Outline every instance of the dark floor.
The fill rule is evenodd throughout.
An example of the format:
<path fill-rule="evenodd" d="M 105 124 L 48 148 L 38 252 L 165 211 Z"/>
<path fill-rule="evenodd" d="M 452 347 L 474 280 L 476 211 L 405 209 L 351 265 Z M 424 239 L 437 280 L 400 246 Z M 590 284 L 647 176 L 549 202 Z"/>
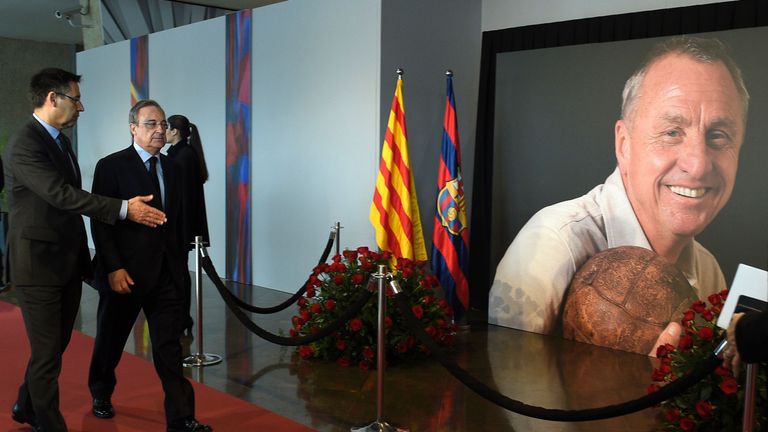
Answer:
<path fill-rule="evenodd" d="M 333 363 L 300 360 L 292 348 L 272 344 L 252 334 L 228 311 L 213 284 L 204 277 L 204 352 L 222 355 L 225 361 L 217 365 L 187 371 L 191 378 L 321 431 L 346 431 L 376 420 L 376 372 L 341 367 Z M 588 408 L 618 403 L 644 395 L 650 382 L 651 362 L 647 357 L 484 324 L 481 316 L 458 335 L 454 356 L 459 364 L 480 380 L 509 397 L 531 405 L 567 409 Z M 436 362 L 429 360 L 387 368 L 384 378 L 382 419 L 395 426 L 415 431 L 652 431 L 657 428 L 656 410 L 649 410 L 611 420 L 579 423 L 558 423 L 527 418 L 507 411 L 478 396 L 455 379 Z M 263 288 L 232 284 L 232 290 L 250 303 L 260 306 L 272 306 L 288 298 L 288 294 Z M 84 286 L 80 315 L 75 328 L 89 335 L 95 335 L 95 319 L 98 295 L 91 287 Z M 295 307 L 273 315 L 251 315 L 259 326 L 275 333 L 287 333 Z M 148 332 L 141 316 L 125 350 L 146 358 L 150 357 Z M 197 342 L 186 339 L 184 347 L 198 353 Z M 0 299 L 15 301 L 12 291 L 0 295 Z"/>

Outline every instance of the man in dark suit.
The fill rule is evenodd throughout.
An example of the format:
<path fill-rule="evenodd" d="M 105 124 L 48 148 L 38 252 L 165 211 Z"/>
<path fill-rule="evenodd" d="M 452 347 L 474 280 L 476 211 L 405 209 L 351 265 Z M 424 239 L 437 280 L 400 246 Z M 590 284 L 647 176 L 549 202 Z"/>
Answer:
<path fill-rule="evenodd" d="M 61 358 L 69 341 L 79 305 L 83 279 L 91 276 L 91 262 L 82 214 L 108 225 L 125 218 L 153 227 L 165 223 L 164 213 L 144 203 L 153 197 L 134 197 L 128 200 L 90 194 L 81 189 L 80 169 L 67 137 L 60 132 L 74 125 L 84 108 L 80 99 L 79 76 L 60 69 L 44 69 L 31 78 L 30 94 L 34 110 L 33 116 L 10 140 L 3 156 L 6 187 L 10 211 L 8 239 L 9 269 L 20 305 L 31 350 L 24 381 L 19 390 L 17 402 L 13 407 L 12 416 L 15 421 L 30 424 L 37 431 L 66 431 L 67 427 L 59 409 L 58 375 L 61 369 Z"/>
<path fill-rule="evenodd" d="M 129 124 L 134 143 L 130 147 L 101 159 L 96 165 L 92 190 L 97 193 L 121 197 L 136 194 L 150 194 L 159 198 L 150 203 L 165 210 L 168 221 L 162 228 L 155 230 L 127 221 L 111 225 L 92 219 L 91 224 L 96 253 L 96 272 L 94 281 L 100 295 L 97 317 L 97 334 L 89 374 L 89 385 L 93 398 L 93 414 L 101 418 L 112 418 L 115 413 L 111 400 L 116 384 L 115 372 L 128 337 L 140 310 L 144 311 L 149 327 L 154 365 L 165 391 L 165 414 L 169 432 L 205 432 L 213 430 L 208 426 L 201 424 L 194 418 L 194 395 L 192 386 L 183 375 L 181 346 L 183 290 L 185 266 L 183 240 L 180 223 L 181 189 L 174 163 L 159 152 L 165 144 L 166 121 L 164 112 L 154 100 L 141 100 L 132 107 L 129 116 Z"/>

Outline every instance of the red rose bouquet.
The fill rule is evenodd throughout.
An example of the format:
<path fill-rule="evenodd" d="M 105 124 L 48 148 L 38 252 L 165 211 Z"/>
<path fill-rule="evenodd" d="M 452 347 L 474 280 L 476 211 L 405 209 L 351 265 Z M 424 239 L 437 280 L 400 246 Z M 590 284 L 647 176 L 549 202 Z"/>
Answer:
<path fill-rule="evenodd" d="M 664 431 L 734 431 L 741 430 L 744 397 L 743 384 L 745 373 L 735 378 L 732 371 L 720 365 L 714 373 L 703 379 L 683 393 L 661 403 Z M 717 318 L 722 308 L 727 294 L 727 290 L 708 296 L 709 305 L 702 301 L 695 301 L 685 313 L 681 321 L 684 331 L 676 348 L 669 344 L 658 347 L 657 354 L 660 364 L 652 373 L 653 384 L 648 388 L 649 392 L 653 392 L 665 383 L 673 381 L 691 370 L 713 352 L 724 336 L 716 325 Z M 757 403 L 755 409 L 756 431 L 768 431 L 768 419 L 766 415 L 768 400 L 766 393 L 766 375 L 764 367 L 759 373 L 756 396 Z"/>
<path fill-rule="evenodd" d="M 298 314 L 292 318 L 291 336 L 305 336 L 313 333 L 333 322 L 355 301 L 363 290 L 367 289 L 369 280 L 381 264 L 389 265 L 391 256 L 388 252 L 380 253 L 371 251 L 366 247 L 360 247 L 355 250 L 348 250 L 333 257 L 332 262 L 318 265 L 313 270 L 306 287 L 306 293 L 298 302 Z M 374 368 L 377 338 L 378 305 L 375 297 L 362 308 L 359 315 L 352 319 L 334 334 L 311 344 L 298 347 L 298 353 L 303 358 L 319 358 L 332 360 L 342 366 L 356 365 L 362 369 Z M 438 296 L 437 289 L 439 285 L 438 279 L 429 273 L 426 262 L 398 259 L 394 277 L 412 306 L 411 310 L 438 344 L 451 347 L 454 342 L 455 326 L 451 324 L 452 311 L 447 302 Z M 392 292 L 386 291 L 387 303 L 385 321 L 386 357 L 389 361 L 421 356 L 428 352 L 410 333 L 391 297 Z"/>

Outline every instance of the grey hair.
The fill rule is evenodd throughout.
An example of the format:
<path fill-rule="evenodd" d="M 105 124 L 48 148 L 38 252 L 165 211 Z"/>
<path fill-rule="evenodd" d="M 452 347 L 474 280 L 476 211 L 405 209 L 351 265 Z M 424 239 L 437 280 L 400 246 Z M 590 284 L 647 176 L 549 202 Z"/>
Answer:
<path fill-rule="evenodd" d="M 683 35 L 667 39 L 659 43 L 652 49 L 644 63 L 633 74 L 627 81 L 622 92 L 622 98 L 621 117 L 624 121 L 629 122 L 635 108 L 636 102 L 640 94 L 640 88 L 649 69 L 657 61 L 668 54 L 679 54 L 687 56 L 702 63 L 723 63 L 729 71 L 741 100 L 744 110 L 744 123 L 746 121 L 749 104 L 749 94 L 744 83 L 741 70 L 729 54 L 728 49 L 720 40 L 713 38 L 702 38 Z"/>
<path fill-rule="evenodd" d="M 155 101 L 150 99 L 147 99 L 138 101 L 130 110 L 129 113 L 129 124 L 138 124 L 138 114 L 141 109 L 148 106 L 152 106 L 156 107 L 162 111 L 163 111 L 162 107 Z"/>

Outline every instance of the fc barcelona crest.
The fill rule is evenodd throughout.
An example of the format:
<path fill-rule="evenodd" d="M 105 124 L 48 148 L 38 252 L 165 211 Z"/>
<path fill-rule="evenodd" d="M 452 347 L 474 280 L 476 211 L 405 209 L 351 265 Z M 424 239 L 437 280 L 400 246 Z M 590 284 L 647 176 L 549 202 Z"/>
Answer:
<path fill-rule="evenodd" d="M 450 233 L 457 236 L 463 230 L 467 228 L 466 216 L 463 189 L 461 186 L 461 176 L 447 181 L 444 187 L 439 191 L 437 201 L 437 214 L 439 215 L 442 225 L 447 228 Z"/>

